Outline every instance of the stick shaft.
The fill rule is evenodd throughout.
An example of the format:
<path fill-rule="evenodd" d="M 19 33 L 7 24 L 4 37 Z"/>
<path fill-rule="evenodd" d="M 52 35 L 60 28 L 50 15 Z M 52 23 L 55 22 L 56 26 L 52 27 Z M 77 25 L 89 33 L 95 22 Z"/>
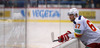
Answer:
<path fill-rule="evenodd" d="M 53 40 L 53 42 L 59 41 L 57 40 Z"/>

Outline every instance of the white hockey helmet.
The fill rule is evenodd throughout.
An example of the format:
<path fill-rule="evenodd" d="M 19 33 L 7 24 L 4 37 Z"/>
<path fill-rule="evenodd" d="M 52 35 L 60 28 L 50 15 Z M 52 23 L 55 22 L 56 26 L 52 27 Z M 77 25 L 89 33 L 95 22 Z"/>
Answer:
<path fill-rule="evenodd" d="M 68 15 L 73 14 L 75 17 L 76 14 L 79 15 L 79 11 L 75 8 L 71 8 L 68 13 Z"/>

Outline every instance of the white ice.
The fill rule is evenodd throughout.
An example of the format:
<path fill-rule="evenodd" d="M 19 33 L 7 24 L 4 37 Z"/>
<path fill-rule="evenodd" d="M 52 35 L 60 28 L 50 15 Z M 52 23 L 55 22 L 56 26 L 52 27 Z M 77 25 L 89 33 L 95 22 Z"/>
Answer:
<path fill-rule="evenodd" d="M 4 22 L 0 23 L 0 30 L 1 28 L 0 33 L 1 31 L 0 36 L 0 40 L 1 44 L 0 42 L 0 48 L 4 48 L 4 46 L 7 48 L 16 48 L 13 46 L 17 46 L 17 48 L 25 48 L 23 47 L 21 46 L 23 45 L 24 46 L 25 41 L 27 41 L 27 48 L 51 48 L 61 43 L 56 42 L 52 42 L 51 36 L 51 32 L 54 32 L 55 37 L 53 38 L 57 39 L 57 37 L 61 35 L 62 34 L 63 34 L 68 30 L 74 32 L 73 27 L 73 23 L 54 23 L 48 22 L 50 23 L 46 22 L 28 22 L 27 25 L 27 28 L 26 27 L 25 29 L 26 25 L 25 27 L 26 24 L 25 23 L 15 22 L 16 23 L 13 22 L 9 23 L 11 22 L 5 23 L 7 22 Z M 27 37 L 25 37 L 25 33 L 26 29 L 27 29 Z M 95 25 L 100 27 L 100 24 L 95 24 Z M 24 39 L 28 38 L 27 39 L 27 40 Z"/>

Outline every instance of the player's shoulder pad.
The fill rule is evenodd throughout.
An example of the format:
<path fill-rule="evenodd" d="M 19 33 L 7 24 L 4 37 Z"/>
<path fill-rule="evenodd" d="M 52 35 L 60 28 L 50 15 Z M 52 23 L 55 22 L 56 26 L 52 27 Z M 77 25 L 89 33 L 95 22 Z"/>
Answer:
<path fill-rule="evenodd" d="M 79 16 L 77 20 L 84 20 L 86 19 L 82 16 Z"/>
<path fill-rule="evenodd" d="M 78 20 L 81 20 L 82 16 L 79 16 Z"/>
<path fill-rule="evenodd" d="M 78 16 L 80 17 L 76 18 L 74 22 L 73 21 L 74 24 L 79 23 L 81 23 L 86 19 L 82 16 Z"/>

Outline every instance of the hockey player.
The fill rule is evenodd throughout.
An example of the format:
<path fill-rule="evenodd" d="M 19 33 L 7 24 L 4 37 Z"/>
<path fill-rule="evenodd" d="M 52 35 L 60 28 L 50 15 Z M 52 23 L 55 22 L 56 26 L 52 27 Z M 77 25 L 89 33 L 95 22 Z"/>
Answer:
<path fill-rule="evenodd" d="M 100 48 L 100 30 L 94 25 L 92 24 L 94 23 L 92 23 L 87 19 L 82 16 L 79 16 L 79 11 L 75 8 L 73 8 L 69 10 L 68 14 L 71 22 L 73 22 L 74 26 L 74 31 L 76 32 L 72 33 L 70 31 L 66 31 L 68 32 L 58 37 L 58 41 L 59 40 L 58 42 L 63 42 L 68 41 L 70 37 L 71 38 L 79 38 L 86 47 L 87 48 Z"/>

